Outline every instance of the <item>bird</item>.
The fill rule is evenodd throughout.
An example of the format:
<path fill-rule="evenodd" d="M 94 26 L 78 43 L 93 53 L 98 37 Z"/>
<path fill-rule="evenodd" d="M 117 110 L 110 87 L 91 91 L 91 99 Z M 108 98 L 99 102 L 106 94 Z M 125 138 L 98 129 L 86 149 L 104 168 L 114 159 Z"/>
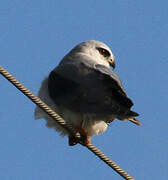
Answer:
<path fill-rule="evenodd" d="M 116 65 L 114 56 L 110 48 L 105 43 L 95 40 L 89 40 L 80 43 L 73 48 L 67 55 L 65 55 L 58 65 L 49 74 L 42 82 L 40 89 L 37 96 L 46 103 L 50 108 L 61 116 L 65 121 L 65 122 L 70 124 L 82 135 L 82 143 L 86 145 L 90 144 L 92 136 L 100 134 L 105 132 L 109 124 L 115 119 L 132 122 L 137 125 L 141 125 L 140 121 L 136 118 L 139 114 L 131 110 L 133 102 L 127 95 L 124 89 L 121 81 L 117 74 L 114 71 Z M 41 119 L 43 118 L 47 121 L 46 126 L 54 129 L 64 136 L 68 136 L 70 146 L 76 145 L 78 142 L 74 135 L 71 134 L 56 122 L 40 108 L 37 106 L 35 109 L 35 119 Z"/>

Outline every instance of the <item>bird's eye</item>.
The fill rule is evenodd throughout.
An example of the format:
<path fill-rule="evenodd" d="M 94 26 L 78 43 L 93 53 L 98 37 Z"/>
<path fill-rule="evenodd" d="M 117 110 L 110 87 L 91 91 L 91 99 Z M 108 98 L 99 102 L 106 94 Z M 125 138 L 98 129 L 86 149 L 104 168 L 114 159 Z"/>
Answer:
<path fill-rule="evenodd" d="M 101 55 L 103 55 L 105 57 L 110 57 L 110 55 L 109 51 L 105 50 L 107 49 L 101 48 L 97 48 L 97 49 Z"/>

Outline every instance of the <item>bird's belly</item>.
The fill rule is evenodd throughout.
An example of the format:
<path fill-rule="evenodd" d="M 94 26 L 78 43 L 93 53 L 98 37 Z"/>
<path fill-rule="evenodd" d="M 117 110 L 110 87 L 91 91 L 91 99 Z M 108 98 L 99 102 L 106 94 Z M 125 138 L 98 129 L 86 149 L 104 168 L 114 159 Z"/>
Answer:
<path fill-rule="evenodd" d="M 97 135 L 106 131 L 107 127 L 108 127 L 107 122 L 112 121 L 112 116 L 107 115 L 103 116 L 98 115 L 94 114 L 90 114 L 80 113 L 74 112 L 64 107 L 52 106 L 52 109 L 62 117 L 67 123 L 71 124 L 76 128 L 82 128 L 87 132 L 88 136 L 92 136 Z M 37 114 L 38 114 L 36 118 L 37 119 L 45 118 L 47 127 L 52 128 L 53 128 L 57 131 L 60 132 L 61 135 L 69 135 L 69 132 L 68 132 L 48 115 L 38 107 L 37 106 L 36 113 Z"/>
<path fill-rule="evenodd" d="M 67 122 L 71 124 L 75 127 L 80 127 L 82 128 L 87 132 L 88 136 L 98 135 L 99 134 L 105 132 L 108 126 L 107 123 L 106 123 L 109 117 L 105 116 L 99 116 L 95 114 L 77 113 L 65 108 L 62 109 L 60 114 L 63 118 Z"/>

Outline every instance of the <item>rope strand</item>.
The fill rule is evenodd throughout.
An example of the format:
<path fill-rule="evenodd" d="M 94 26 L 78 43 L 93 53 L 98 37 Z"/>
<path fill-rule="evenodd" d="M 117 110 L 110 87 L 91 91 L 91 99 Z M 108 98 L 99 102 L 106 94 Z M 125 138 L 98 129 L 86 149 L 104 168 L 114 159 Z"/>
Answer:
<path fill-rule="evenodd" d="M 65 120 L 56 113 L 46 104 L 33 94 L 29 89 L 24 86 L 18 81 L 8 72 L 1 66 L 0 67 L 0 73 L 19 90 L 25 95 L 33 102 L 41 108 L 50 116 L 59 124 L 64 128 L 71 134 L 75 136 L 78 140 L 79 144 L 83 145 L 84 146 L 81 142 L 80 144 L 80 135 L 79 132 L 76 131 L 71 124 L 65 122 Z M 110 167 L 114 170 L 121 176 L 125 179 L 128 180 L 135 180 L 135 179 L 122 169 L 113 161 L 109 158 L 102 152 L 96 147 L 92 144 L 89 144 L 85 146 L 103 161 Z"/>

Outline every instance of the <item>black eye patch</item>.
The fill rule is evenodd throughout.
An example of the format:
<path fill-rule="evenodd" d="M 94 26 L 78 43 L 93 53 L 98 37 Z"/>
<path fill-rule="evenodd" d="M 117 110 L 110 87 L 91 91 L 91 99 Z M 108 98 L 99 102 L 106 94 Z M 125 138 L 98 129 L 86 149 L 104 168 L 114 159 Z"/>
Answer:
<path fill-rule="evenodd" d="M 97 49 L 101 55 L 103 55 L 105 57 L 110 57 L 110 52 L 107 50 L 103 48 L 97 48 Z"/>

